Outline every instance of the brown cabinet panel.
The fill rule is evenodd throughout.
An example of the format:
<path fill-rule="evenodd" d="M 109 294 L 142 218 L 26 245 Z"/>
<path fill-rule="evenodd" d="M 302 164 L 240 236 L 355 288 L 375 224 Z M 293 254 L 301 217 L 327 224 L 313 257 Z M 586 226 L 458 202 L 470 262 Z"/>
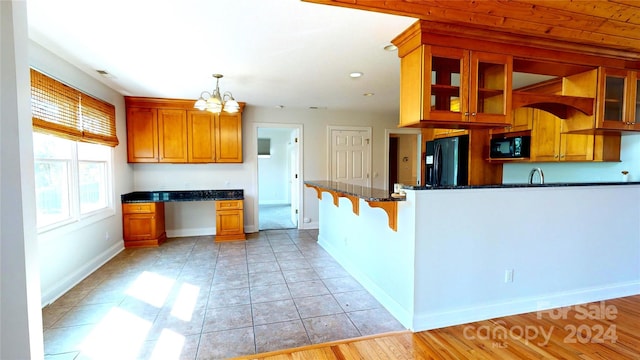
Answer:
<path fill-rule="evenodd" d="M 208 163 L 215 162 L 216 141 L 215 126 L 215 115 L 210 112 L 196 110 L 192 111 L 187 111 L 188 123 L 188 163 Z"/>
<path fill-rule="evenodd" d="M 242 126 L 240 114 L 227 114 L 223 112 L 219 116 L 218 120 L 217 133 L 218 135 L 216 143 L 216 162 L 225 163 L 238 163 L 242 162 Z"/>
<path fill-rule="evenodd" d="M 127 140 L 128 162 L 158 162 L 158 145 L 157 110 L 148 108 L 127 108 Z"/>
<path fill-rule="evenodd" d="M 122 204 L 123 212 L 123 236 L 125 247 L 136 247 L 159 246 L 166 238 L 164 215 L 164 203 L 133 203 L 129 204 Z"/>
<path fill-rule="evenodd" d="M 640 130 L 640 120 L 637 116 L 640 111 L 638 96 L 637 92 L 640 85 L 636 71 L 629 71 L 625 70 L 601 68 L 599 73 L 598 84 L 600 93 L 604 95 L 599 97 L 597 104 L 597 127 L 603 129 L 611 129 L 635 131 Z"/>
<path fill-rule="evenodd" d="M 216 201 L 216 211 L 225 210 L 232 210 L 243 209 L 243 200 L 219 200 L 221 201 Z"/>
<path fill-rule="evenodd" d="M 156 210 L 156 204 L 154 203 L 124 203 L 126 204 L 122 204 L 123 212 L 123 214 L 138 213 L 154 213 Z"/>
<path fill-rule="evenodd" d="M 218 241 L 245 240 L 243 212 L 243 200 L 220 200 L 216 202 L 216 233 L 215 240 Z"/>
<path fill-rule="evenodd" d="M 187 128 L 186 113 L 184 110 L 162 109 L 158 109 L 158 116 L 159 158 L 159 162 L 176 163 L 183 163 L 187 162 Z"/>
<path fill-rule="evenodd" d="M 530 157 L 531 161 L 548 162 L 561 160 L 559 152 L 560 148 L 560 127 L 559 119 L 551 114 L 550 113 L 538 110 L 531 111 L 533 118 L 533 129 L 531 137 L 531 152 Z"/>

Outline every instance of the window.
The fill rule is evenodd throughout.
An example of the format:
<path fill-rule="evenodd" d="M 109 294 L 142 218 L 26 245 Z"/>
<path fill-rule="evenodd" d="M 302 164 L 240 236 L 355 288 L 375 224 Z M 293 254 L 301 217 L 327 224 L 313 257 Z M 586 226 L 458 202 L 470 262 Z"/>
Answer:
<path fill-rule="evenodd" d="M 112 151 L 110 147 L 101 145 L 78 142 L 51 135 L 34 132 L 33 136 L 34 142 L 35 172 L 37 219 L 38 231 L 45 231 L 58 226 L 76 222 L 106 210 L 112 214 L 111 187 L 111 167 Z"/>
<path fill-rule="evenodd" d="M 271 157 L 270 138 L 258 138 L 258 157 L 261 158 L 269 158 Z"/>
<path fill-rule="evenodd" d="M 33 127 L 37 220 L 37 225 L 40 232 L 86 219 L 113 214 L 112 187 L 112 148 L 118 144 L 115 126 L 115 106 L 94 98 L 43 74 L 31 68 L 31 102 Z"/>

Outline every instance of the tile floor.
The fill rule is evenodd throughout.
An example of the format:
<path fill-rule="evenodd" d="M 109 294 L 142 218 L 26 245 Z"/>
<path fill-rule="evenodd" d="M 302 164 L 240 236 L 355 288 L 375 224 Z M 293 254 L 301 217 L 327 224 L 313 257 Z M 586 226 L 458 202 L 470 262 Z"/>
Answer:
<path fill-rule="evenodd" d="M 45 359 L 220 359 L 404 329 L 401 325 L 330 256 L 316 243 L 317 231 L 301 230 L 271 230 L 249 235 L 246 242 L 214 243 L 212 236 L 170 239 L 159 248 L 125 250 L 52 304 L 43 309 Z"/>
<path fill-rule="evenodd" d="M 263 205 L 259 205 L 259 230 L 289 229 L 292 229 L 297 227 L 291 220 L 291 205 Z"/>

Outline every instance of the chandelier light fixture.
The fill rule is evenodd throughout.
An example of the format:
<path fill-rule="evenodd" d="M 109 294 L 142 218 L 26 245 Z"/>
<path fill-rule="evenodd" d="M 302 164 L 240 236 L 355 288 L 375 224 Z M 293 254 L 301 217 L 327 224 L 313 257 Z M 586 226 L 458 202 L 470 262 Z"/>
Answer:
<path fill-rule="evenodd" d="M 219 80 L 224 76 L 221 74 L 215 74 L 211 75 L 216 79 L 216 84 L 215 88 L 211 93 L 207 91 L 203 91 L 197 101 L 195 102 L 194 107 L 200 110 L 206 110 L 210 112 L 218 114 L 222 111 L 229 113 L 234 113 L 239 112 L 240 106 L 229 91 L 225 92 L 221 95 L 219 88 Z"/>

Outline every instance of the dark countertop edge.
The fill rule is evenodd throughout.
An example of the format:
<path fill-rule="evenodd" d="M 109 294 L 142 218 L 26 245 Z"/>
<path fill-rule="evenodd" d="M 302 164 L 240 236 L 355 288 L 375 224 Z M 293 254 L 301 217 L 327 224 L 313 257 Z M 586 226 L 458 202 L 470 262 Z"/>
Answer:
<path fill-rule="evenodd" d="M 509 184 L 481 185 L 446 186 L 430 187 L 432 186 L 420 186 L 402 185 L 402 189 L 415 190 L 448 190 L 471 189 L 485 189 L 518 188 L 536 188 L 559 187 L 593 186 L 629 185 L 640 185 L 640 182 L 590 182 L 586 183 L 557 183 L 535 184 L 523 184 L 519 183 Z"/>
<path fill-rule="evenodd" d="M 244 200 L 244 190 L 240 189 L 230 189 L 218 190 L 208 189 L 206 190 L 170 190 L 148 191 L 135 191 L 120 195 L 121 203 L 139 203 L 162 202 L 205 201 L 228 200 Z"/>
<path fill-rule="evenodd" d="M 391 192 L 383 189 L 361 186 L 338 182 L 322 180 L 307 180 L 302 183 L 318 187 L 324 189 L 340 193 L 357 197 L 366 201 L 376 202 L 393 201 L 405 201 L 407 197 L 400 197 L 396 198 L 391 196 Z"/>

